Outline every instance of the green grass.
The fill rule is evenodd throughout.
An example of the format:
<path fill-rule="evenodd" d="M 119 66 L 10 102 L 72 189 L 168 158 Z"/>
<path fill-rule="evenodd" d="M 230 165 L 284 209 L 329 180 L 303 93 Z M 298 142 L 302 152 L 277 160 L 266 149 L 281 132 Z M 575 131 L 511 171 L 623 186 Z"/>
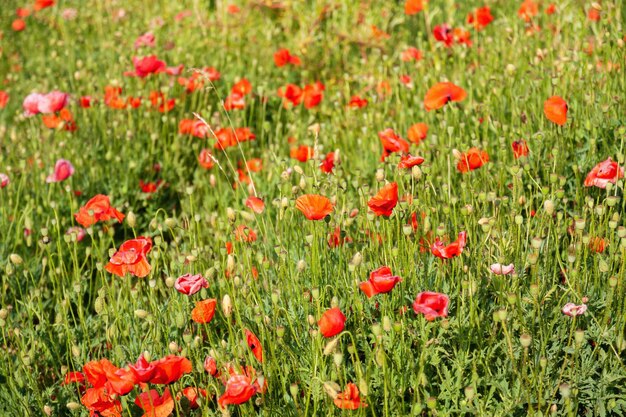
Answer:
<path fill-rule="evenodd" d="M 0 10 L 0 88 L 11 95 L 6 108 L 0 110 L 0 172 L 10 176 L 10 184 L 0 190 L 0 415 L 90 415 L 81 402 L 80 384 L 61 385 L 66 371 L 81 371 L 86 363 L 106 358 L 122 369 L 145 351 L 155 360 L 171 353 L 188 357 L 194 370 L 170 386 L 173 397 L 188 385 L 205 389 L 213 397 L 191 412 L 187 401 L 176 401 L 175 416 L 222 416 L 216 399 L 224 393 L 224 384 L 203 370 L 205 356 L 214 356 L 222 372 L 224 364 L 249 365 L 265 378 L 267 390 L 243 404 L 227 406 L 231 415 L 487 416 L 626 415 L 626 240 L 624 179 L 606 189 L 582 186 L 590 169 L 610 157 L 624 167 L 626 137 L 625 8 L 619 0 L 602 2 L 601 20 L 593 23 L 586 15 L 590 2 L 555 0 L 557 13 L 546 16 L 544 0 L 534 21 L 541 29 L 529 35 L 517 11 L 521 2 L 505 0 L 465 1 L 431 0 L 426 11 L 406 17 L 402 1 L 282 1 L 277 9 L 262 1 L 234 1 L 242 10 L 231 16 L 222 1 L 57 1 L 56 5 L 26 17 L 26 30 L 15 33 L 10 27 L 21 1 L 5 0 Z M 133 68 L 132 57 L 153 54 L 171 66 L 186 65 L 181 76 L 190 77 L 194 68 L 214 66 L 222 78 L 189 95 L 170 75 L 158 74 L 142 79 L 122 75 Z M 77 130 L 47 129 L 39 116 L 24 117 L 21 101 L 31 92 L 46 93 L 53 90 L 68 92 Z M 151 236 L 154 246 L 147 258 L 152 268 L 147 278 L 117 277 L 103 269 L 117 247 L 136 236 Z M 405 139 L 409 127 L 419 121 L 429 125 L 428 137 L 410 150 L 426 160 L 415 170 L 398 170 L 398 153 L 383 161 L 378 132 L 390 127 Z M 78 209 L 96 194 L 106 194 L 127 219 L 96 223 L 80 243 L 66 234 Z M 250 127 L 257 139 L 219 152 L 210 133 L 204 140 L 177 132 L 180 119 L 193 119 L 196 112 L 214 128 Z M 318 107 L 285 109 L 276 91 L 290 82 L 301 86 L 317 81 L 325 84 L 324 98 Z M 467 90 L 467 99 L 428 113 L 422 102 L 429 87 L 446 79 Z M 433 290 L 450 296 L 449 317 L 428 321 L 410 308 L 417 293 Z M 383 264 L 403 279 L 391 292 L 367 299 L 357 285 Z M 336 203 L 327 221 L 309 221 L 294 207 L 297 196 L 320 193 Z M 387 182 L 398 182 L 400 201 L 388 220 L 368 212 L 367 201 Z M 317 320 L 332 306 L 338 306 L 348 319 L 334 347 L 318 331 Z M 433 38 L 432 27 L 445 23 L 470 30 L 473 46 L 445 47 Z M 337 408 L 327 390 L 335 382 L 342 392 L 350 381 L 356 384 L 367 407 L 352 411 Z M 452 241 L 462 230 L 468 233 L 463 255 L 447 260 L 436 258 L 427 246 L 436 236 Z M 489 152 L 489 162 L 475 171 L 459 174 L 453 150 L 465 152 L 474 146 Z M 221 103 L 242 76 L 254 86 L 243 110 L 226 112 Z M 107 85 L 120 85 L 123 96 L 144 97 L 139 109 L 114 110 L 103 103 Z M 544 116 L 543 102 L 554 94 L 565 98 L 569 107 L 567 124 L 558 127 Z M 173 281 L 184 273 L 202 274 L 211 285 L 190 298 L 174 290 Z M 201 326 L 190 319 L 196 300 L 217 299 L 216 317 Z M 464 21 L 469 11 L 488 4 L 495 20 L 480 32 Z M 44 182 L 60 157 L 72 162 L 76 173 L 62 183 Z M 158 90 L 177 100 L 174 109 L 165 115 L 150 107 L 149 92 Z M 272 54 L 283 46 L 302 59 L 302 66 L 275 67 Z M 236 169 L 252 158 L 262 159 L 262 170 L 250 173 L 253 185 L 240 184 Z M 124 416 L 143 415 L 133 401 L 143 391 L 139 386 L 120 399 Z M 289 157 L 291 145 L 315 146 L 316 159 L 303 163 Z M 265 353 L 261 364 L 245 343 L 245 328 L 257 334 Z M 587 298 L 588 312 L 573 319 L 560 311 L 567 302 L 581 303 Z M 317 167 L 328 152 L 337 150 L 340 161 L 330 176 Z M 197 155 L 208 147 L 220 163 L 208 171 L 198 165 Z M 514 159 L 510 142 L 525 138 L 531 151 L 527 158 Z M 265 200 L 265 212 L 255 215 L 244 203 L 250 192 Z M 133 50 L 134 39 L 151 29 L 157 46 Z M 236 241 L 234 231 L 243 224 L 259 235 L 255 242 Z M 423 60 L 403 63 L 399 56 L 408 45 L 422 50 Z M 338 248 L 329 248 L 328 237 L 338 226 L 350 240 Z M 515 264 L 514 276 L 496 276 L 488 268 L 493 263 Z M 164 183 L 154 194 L 142 193 L 138 182 L 160 180 Z M 370 101 L 364 109 L 346 109 L 351 96 L 358 94 Z M 98 100 L 91 108 L 81 109 L 76 100 L 87 94 Z M 392 92 L 387 98 L 376 92 L 379 82 L 388 80 Z M 601 254 L 588 243 L 599 237 L 608 244 Z M 371 24 L 392 35 L 389 39 L 374 38 Z M 77 8 L 74 20 L 63 19 L 63 9 Z M 191 16 L 176 22 L 176 14 L 191 9 Z M 401 74 L 413 78 L 410 87 L 399 82 Z M 221 307 L 228 295 L 233 314 Z M 417 212 L 418 228 L 406 227 Z"/>

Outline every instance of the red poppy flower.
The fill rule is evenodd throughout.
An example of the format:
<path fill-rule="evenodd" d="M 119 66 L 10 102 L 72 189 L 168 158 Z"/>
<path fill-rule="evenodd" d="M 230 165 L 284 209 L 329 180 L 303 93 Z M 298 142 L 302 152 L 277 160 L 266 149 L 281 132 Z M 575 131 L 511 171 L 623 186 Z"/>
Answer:
<path fill-rule="evenodd" d="M 211 376 L 216 377 L 218 376 L 217 362 L 216 362 L 215 358 L 211 357 L 212 356 L 207 356 L 205 359 L 203 366 L 206 372 L 210 374 Z"/>
<path fill-rule="evenodd" d="M 251 84 L 246 78 L 243 78 L 235 84 L 233 86 L 231 89 L 231 93 L 237 93 L 243 96 L 247 95 L 247 94 L 251 93 L 252 89 L 252 85 Z"/>
<path fill-rule="evenodd" d="M 155 55 L 150 55 L 152 56 L 147 56 L 140 59 L 136 57 L 133 57 L 133 63 L 135 70 L 134 72 L 128 72 L 124 75 L 136 76 L 144 78 L 152 74 L 156 74 L 161 72 L 165 72 L 167 66 L 165 62 L 158 59 Z"/>
<path fill-rule="evenodd" d="M 234 230 L 235 240 L 249 243 L 253 242 L 257 240 L 257 235 L 254 230 L 249 227 L 245 225 L 240 225 Z"/>
<path fill-rule="evenodd" d="M 413 144 L 418 144 L 427 137 L 428 127 L 425 123 L 417 123 L 412 125 L 409 129 L 407 133 L 408 138 Z"/>
<path fill-rule="evenodd" d="M 21 32 L 22 31 L 26 28 L 26 24 L 24 20 L 19 18 L 14 20 L 13 21 L 11 26 L 13 31 L 17 32 Z"/>
<path fill-rule="evenodd" d="M 174 284 L 174 288 L 179 292 L 186 295 L 190 296 L 195 294 L 203 288 L 208 288 L 209 284 L 207 280 L 200 274 L 193 275 L 188 273 L 177 278 Z"/>
<path fill-rule="evenodd" d="M 487 152 L 476 148 L 471 148 L 465 153 L 461 154 L 457 163 L 457 170 L 462 173 L 477 169 L 484 165 L 485 163 L 489 161 L 489 157 Z"/>
<path fill-rule="evenodd" d="M 433 29 L 433 35 L 437 41 L 444 43 L 448 47 L 452 46 L 454 42 L 454 36 L 452 27 L 446 23 L 440 25 L 436 25 Z"/>
<path fill-rule="evenodd" d="M 221 408 L 223 408 L 227 405 L 232 404 L 241 404 L 247 402 L 257 391 L 257 386 L 252 383 L 250 377 L 243 375 L 231 375 L 227 382 L 224 394 L 218 399 L 218 403 Z"/>
<path fill-rule="evenodd" d="M 360 283 L 359 287 L 365 294 L 369 298 L 377 294 L 390 292 L 394 288 L 397 283 L 403 281 L 400 277 L 392 275 L 391 269 L 387 266 L 383 266 L 370 273 L 369 280 L 364 282 Z"/>
<path fill-rule="evenodd" d="M 326 311 L 322 316 L 318 322 L 320 332 L 324 337 L 329 338 L 334 336 L 340 333 L 344 330 L 346 318 L 338 307 L 334 307 Z"/>
<path fill-rule="evenodd" d="M 610 243 L 606 240 L 600 237 L 596 236 L 597 237 L 592 237 L 589 242 L 588 246 L 590 250 L 596 253 L 603 253 L 605 249 L 609 244 Z"/>
<path fill-rule="evenodd" d="M 81 98 L 80 96 L 79 104 L 81 108 L 90 108 L 95 100 L 90 96 L 82 96 Z"/>
<path fill-rule="evenodd" d="M 533 17 L 535 17 L 538 13 L 538 4 L 533 0 L 524 0 L 517 12 L 518 16 L 522 18 L 527 23 L 531 21 Z"/>
<path fill-rule="evenodd" d="M 293 108 L 297 106 L 301 103 L 302 97 L 302 90 L 299 86 L 292 84 L 288 84 L 283 87 L 279 88 L 277 93 L 279 97 L 283 98 L 283 104 L 284 108 L 289 108 L 290 104 Z"/>
<path fill-rule="evenodd" d="M 290 64 L 296 66 L 301 64 L 300 58 L 296 56 L 290 54 L 290 50 L 284 48 L 280 49 L 274 53 L 274 61 L 276 66 L 281 67 Z"/>
<path fill-rule="evenodd" d="M 108 272 L 123 277 L 128 273 L 137 277 L 142 278 L 146 276 L 150 273 L 151 267 L 146 258 L 147 253 L 152 249 L 152 240 L 148 237 L 139 237 L 127 241 L 123 243 L 115 254 L 111 257 L 109 263 L 104 267 Z"/>
<path fill-rule="evenodd" d="M 142 180 L 140 180 L 139 183 L 140 188 L 143 193 L 148 193 L 146 194 L 154 193 L 158 190 L 160 185 L 162 184 L 162 180 L 158 180 L 154 182 L 145 182 Z"/>
<path fill-rule="evenodd" d="M 467 234 L 465 231 L 459 233 L 458 238 L 456 241 L 446 246 L 438 237 L 435 242 L 431 246 L 431 252 L 436 256 L 443 259 L 449 259 L 453 257 L 457 256 L 461 254 L 466 244 L 466 238 Z"/>
<path fill-rule="evenodd" d="M 110 205 L 109 197 L 105 195 L 96 195 L 83 206 L 79 210 L 75 215 L 76 221 L 84 227 L 88 227 L 99 221 L 106 221 L 114 217 L 120 222 L 124 219 L 125 216 Z"/>
<path fill-rule="evenodd" d="M 190 409 L 196 409 L 200 407 L 200 405 L 197 401 L 201 396 L 207 399 L 208 395 L 206 390 L 201 388 L 189 387 L 185 387 L 182 391 L 182 395 L 189 401 L 189 405 Z M 181 393 L 179 393 L 176 399 L 180 400 L 181 396 Z"/>
<path fill-rule="evenodd" d="M 120 395 L 125 395 L 133 389 L 137 381 L 132 371 L 119 368 L 106 359 L 88 362 L 83 367 L 83 373 L 90 384 L 95 388 L 104 388 L 110 393 L 114 393 Z"/>
<path fill-rule="evenodd" d="M 367 407 L 367 404 L 363 402 L 360 398 L 358 387 L 352 383 L 348 383 L 344 392 L 338 394 L 334 400 L 334 404 L 341 409 L 355 410 L 362 407 Z"/>
<path fill-rule="evenodd" d="M 352 239 L 348 237 L 344 237 L 344 232 L 343 234 L 339 226 L 337 226 L 334 230 L 333 232 L 328 235 L 328 244 L 330 248 L 335 248 L 341 246 L 346 242 L 352 242 Z"/>
<path fill-rule="evenodd" d="M 353 108 L 363 108 L 367 106 L 368 102 L 368 100 L 357 95 L 353 95 L 355 96 L 352 96 L 348 104 L 348 107 Z"/>
<path fill-rule="evenodd" d="M 128 367 L 133 374 L 135 379 L 139 383 L 148 383 L 153 377 L 157 369 L 157 368 L 154 362 L 148 362 L 143 355 L 140 355 L 135 364 L 129 364 Z"/>
<path fill-rule="evenodd" d="M 515 160 L 521 157 L 527 156 L 529 152 L 529 149 L 527 144 L 525 140 L 521 139 L 516 141 L 515 141 L 511 144 L 513 151 Z"/>
<path fill-rule="evenodd" d="M 403 169 L 409 169 L 413 167 L 414 166 L 418 166 L 422 164 L 425 160 L 423 157 L 419 156 L 413 156 L 409 154 L 407 154 L 402 156 L 400 161 L 398 165 L 398 168 Z"/>
<path fill-rule="evenodd" d="M 251 330 L 246 329 L 245 332 L 246 337 L 246 341 L 249 347 L 252 351 L 257 360 L 262 363 L 263 361 L 263 349 L 259 340 L 255 334 L 250 331 Z"/>
<path fill-rule="evenodd" d="M 431 321 L 438 317 L 447 317 L 448 311 L 449 298 L 447 295 L 435 292 L 420 292 L 417 296 L 413 304 L 413 309 L 416 314 L 424 314 L 427 321 Z"/>
<path fill-rule="evenodd" d="M 333 206 L 328 198 L 320 195 L 308 194 L 307 195 L 303 195 L 297 198 L 296 203 L 296 208 L 302 212 L 308 220 L 321 220 L 332 212 Z"/>
<path fill-rule="evenodd" d="M 260 214 L 264 211 L 265 205 L 262 199 L 259 198 L 254 196 L 249 196 L 244 204 L 255 212 L 255 213 Z"/>
<path fill-rule="evenodd" d="M 414 47 L 408 47 L 408 48 L 404 50 L 401 54 L 401 60 L 405 62 L 413 61 L 417 61 L 421 60 L 423 56 L 421 51 Z"/>
<path fill-rule="evenodd" d="M 494 19 L 491 13 L 489 6 L 486 6 L 479 8 L 474 11 L 467 16 L 467 23 L 473 25 L 476 30 L 481 30 L 491 23 Z"/>
<path fill-rule="evenodd" d="M 135 400 L 135 404 L 141 408 L 144 412 L 143 417 L 168 417 L 173 412 L 175 405 L 174 400 L 170 393 L 169 388 L 166 388 L 162 396 L 161 397 L 155 389 L 139 394 Z"/>
<path fill-rule="evenodd" d="M 34 9 L 35 11 L 39 11 L 46 8 L 51 7 L 55 5 L 55 0 L 35 0 Z"/>
<path fill-rule="evenodd" d="M 4 109 L 6 106 L 8 102 L 10 97 L 9 94 L 5 91 L 0 90 L 0 109 Z"/>
<path fill-rule="evenodd" d="M 585 187 L 595 186 L 604 189 L 609 182 L 615 184 L 617 180 L 624 177 L 624 170 L 615 162 L 609 157 L 608 159 L 597 164 L 588 174 L 584 182 Z"/>
<path fill-rule="evenodd" d="M 302 100 L 305 108 L 310 109 L 315 107 L 319 105 L 323 98 L 323 91 L 325 90 L 325 86 L 320 82 L 317 82 L 312 84 L 306 85 L 302 91 Z"/>
<path fill-rule="evenodd" d="M 424 5 L 429 0 L 406 0 L 405 3 L 404 8 L 406 16 L 407 15 L 414 15 L 418 13 L 424 9 Z"/>
<path fill-rule="evenodd" d="M 97 415 L 111 417 L 121 417 L 122 409 L 121 404 L 116 394 L 109 392 L 105 387 L 100 387 L 98 388 L 88 388 L 81 398 L 81 402 L 87 409 L 90 413 L 90 415 Z"/>
<path fill-rule="evenodd" d="M 368 207 L 378 216 L 382 216 L 389 217 L 392 213 L 398 201 L 398 188 L 397 183 L 393 182 L 386 185 L 373 197 L 368 202 Z"/>
<path fill-rule="evenodd" d="M 389 154 L 397 152 L 404 153 L 408 153 L 410 144 L 402 138 L 392 129 L 388 128 L 378 133 L 378 135 L 383 147 L 383 152 L 381 160 L 384 160 Z"/>
<path fill-rule="evenodd" d="M 204 324 L 211 322 L 214 316 L 217 303 L 216 299 L 205 299 L 207 300 L 198 301 L 195 306 L 191 313 L 191 317 L 193 321 L 197 323 Z"/>
<path fill-rule="evenodd" d="M 256 139 L 256 137 L 249 128 L 238 128 L 234 129 L 228 128 L 222 128 L 214 131 L 216 138 L 217 142 L 215 143 L 214 148 L 224 150 L 227 148 L 236 146 L 240 143 Z"/>
<path fill-rule="evenodd" d="M 214 165 L 214 158 L 211 153 L 209 149 L 203 148 L 198 156 L 198 161 L 200 165 L 201 166 L 206 169 L 211 169 Z"/>
<path fill-rule="evenodd" d="M 553 96 L 544 102 L 544 113 L 548 119 L 556 124 L 561 126 L 566 123 L 567 119 L 568 106 L 564 99 L 558 96 Z"/>
<path fill-rule="evenodd" d="M 601 15 L 599 10 L 592 6 L 588 11 L 587 13 L 587 17 L 589 21 L 591 21 L 595 22 L 600 20 Z"/>
<path fill-rule="evenodd" d="M 244 96 L 238 93 L 231 93 L 224 101 L 224 108 L 226 111 L 239 110 L 243 110 L 245 107 L 245 100 Z"/>
<path fill-rule="evenodd" d="M 324 160 L 320 163 L 320 168 L 324 173 L 328 174 L 332 173 L 333 170 L 335 165 L 335 153 L 333 152 L 329 152 L 326 156 Z"/>
<path fill-rule="evenodd" d="M 547 15 L 551 15 L 555 13 L 557 9 L 556 10 L 556 5 L 553 3 L 552 3 L 545 9 L 545 12 Z"/>
<path fill-rule="evenodd" d="M 180 356 L 172 355 L 168 355 L 151 363 L 156 367 L 156 369 L 152 378 L 149 382 L 153 384 L 170 384 L 179 380 L 184 374 L 192 373 L 192 365 L 188 358 Z"/>
<path fill-rule="evenodd" d="M 290 156 L 292 159 L 296 159 L 301 162 L 305 162 L 310 159 L 314 157 L 314 148 L 304 145 L 299 145 L 301 146 L 290 148 Z"/>
<path fill-rule="evenodd" d="M 82 372 L 74 371 L 70 371 L 65 374 L 64 379 L 61 385 L 67 385 L 72 383 L 76 383 L 83 384 L 85 380 L 85 376 Z"/>
<path fill-rule="evenodd" d="M 424 100 L 424 104 L 426 111 L 428 111 L 441 108 L 450 101 L 457 102 L 463 101 L 467 95 L 466 91 L 462 88 L 450 82 L 440 82 L 431 87 L 426 94 Z"/>
<path fill-rule="evenodd" d="M 471 33 L 468 31 L 464 29 L 460 28 L 455 28 L 452 33 L 453 33 L 454 41 L 458 44 L 464 44 L 468 46 L 472 45 L 471 37 Z"/>

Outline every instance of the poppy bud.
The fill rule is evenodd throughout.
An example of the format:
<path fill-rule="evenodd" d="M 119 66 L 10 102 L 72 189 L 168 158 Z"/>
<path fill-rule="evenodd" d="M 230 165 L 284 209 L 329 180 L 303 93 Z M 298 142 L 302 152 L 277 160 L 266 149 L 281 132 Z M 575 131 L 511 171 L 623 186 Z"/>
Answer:
<path fill-rule="evenodd" d="M 235 267 L 235 260 L 233 255 L 228 255 L 226 265 L 226 271 L 230 273 L 231 273 L 234 271 Z"/>
<path fill-rule="evenodd" d="M 427 407 L 432 410 L 434 410 L 436 407 L 436 398 L 432 397 L 428 397 L 426 401 Z"/>
<path fill-rule="evenodd" d="M 468 386 L 466 388 L 465 386 L 464 392 L 466 399 L 470 402 L 473 400 L 475 393 L 474 387 Z"/>
<path fill-rule="evenodd" d="M 561 397 L 565 398 L 566 399 L 570 397 L 571 393 L 571 389 L 570 385 L 566 383 L 561 383 L 563 384 L 559 385 L 559 390 Z"/>
<path fill-rule="evenodd" d="M 522 334 L 520 337 L 520 345 L 521 343 L 522 347 L 527 348 L 531 345 L 532 339 L 530 335 L 526 334 Z"/>
<path fill-rule="evenodd" d="M 285 327 L 283 326 L 277 326 L 276 329 L 276 333 L 279 338 L 280 338 L 284 337 L 285 333 Z"/>
<path fill-rule="evenodd" d="M 499 321 L 505 321 L 507 317 L 507 313 L 506 309 L 501 309 L 496 312 L 498 317 Z"/>
<path fill-rule="evenodd" d="M 319 288 L 313 288 L 311 291 L 311 296 L 313 300 L 317 300 L 318 299 L 320 295 L 320 291 Z"/>
<path fill-rule="evenodd" d="M 22 257 L 17 254 L 13 253 L 14 254 L 10 254 L 9 257 L 10 261 L 15 265 L 19 265 L 23 263 L 23 261 Z"/>
<path fill-rule="evenodd" d="M 375 177 L 377 182 L 383 182 L 385 178 L 384 174 L 384 170 L 382 169 L 378 169 L 376 172 Z"/>
<path fill-rule="evenodd" d="M 78 410 L 81 406 L 81 405 L 75 402 L 68 402 L 66 405 L 66 406 L 70 411 L 74 411 Z"/>
<path fill-rule="evenodd" d="M 555 206 L 553 201 L 551 200 L 546 200 L 543 205 L 544 207 L 545 212 L 549 215 L 552 215 L 554 212 Z"/>
<path fill-rule="evenodd" d="M 230 222 L 234 222 L 235 220 L 236 214 L 234 210 L 230 207 L 229 206 L 226 210 L 226 214 L 228 219 Z"/>
<path fill-rule="evenodd" d="M 352 259 L 350 262 L 351 264 L 355 266 L 359 266 L 361 263 L 363 258 L 361 253 L 360 252 L 356 252 L 352 258 Z"/>
<path fill-rule="evenodd" d="M 136 216 L 133 211 L 129 211 L 126 216 L 126 221 L 129 227 L 131 228 L 135 228 L 136 224 Z"/>
<path fill-rule="evenodd" d="M 178 344 L 174 341 L 171 341 L 168 346 L 170 352 L 173 353 L 178 353 L 179 349 L 179 348 Z"/>
<path fill-rule="evenodd" d="M 316 321 L 313 315 L 308 315 L 307 319 L 309 324 L 309 325 L 313 326 L 316 322 Z"/>
<path fill-rule="evenodd" d="M 324 346 L 323 354 L 327 356 L 334 352 L 334 351 L 338 344 L 340 339 L 338 338 L 334 338 L 326 344 L 325 348 Z"/>
<path fill-rule="evenodd" d="M 8 310 L 6 308 L 2 308 L 1 310 L 0 308 L 0 319 L 5 320 L 8 316 Z"/>
<path fill-rule="evenodd" d="M 225 317 L 230 317 L 232 313 L 232 309 L 233 309 L 230 296 L 226 293 L 223 297 L 222 302 L 222 310 Z"/>
<path fill-rule="evenodd" d="M 617 277 L 613 276 L 609 278 L 609 284 L 611 288 L 615 288 L 617 286 L 618 282 L 618 281 Z"/>
<path fill-rule="evenodd" d="M 341 353 L 334 353 L 333 356 L 333 363 L 334 363 L 336 367 L 340 367 L 343 362 L 343 354 Z"/>
<path fill-rule="evenodd" d="M 584 330 L 578 329 L 576 331 L 574 336 L 576 344 L 580 346 L 583 342 L 585 338 L 585 334 Z"/>
<path fill-rule="evenodd" d="M 209 183 L 211 187 L 215 187 L 216 185 L 216 179 L 215 175 L 211 174 L 210 173 L 209 179 Z"/>
<path fill-rule="evenodd" d="M 289 390 L 292 397 L 295 401 L 298 397 L 298 395 L 299 391 L 298 386 L 296 383 L 292 383 L 290 386 Z M 326 390 L 325 384 L 324 387 Z M 336 391 L 335 394 L 336 396 Z"/>
<path fill-rule="evenodd" d="M 145 319 L 150 314 L 145 310 L 141 309 L 137 309 L 134 311 L 134 315 L 138 318 L 141 319 Z"/>
<path fill-rule="evenodd" d="M 299 260 L 296 267 L 298 272 L 301 272 L 305 270 L 306 268 L 306 262 L 303 260 Z"/>
<path fill-rule="evenodd" d="M 610 270 L 610 266 L 609 265 L 604 259 L 600 259 L 598 266 L 599 271 L 605 273 L 609 271 Z"/>
<path fill-rule="evenodd" d="M 165 283 L 168 288 L 170 288 L 174 287 L 175 283 L 176 280 L 172 277 L 168 277 L 165 279 Z"/>
<path fill-rule="evenodd" d="M 43 408 L 43 412 L 48 416 L 51 416 L 53 411 L 53 410 L 49 405 L 45 405 Z"/>
<path fill-rule="evenodd" d="M 417 180 L 421 179 L 422 175 L 422 171 L 420 167 L 418 166 L 413 166 L 411 170 L 412 177 L 416 180 Z"/>
<path fill-rule="evenodd" d="M 335 399 L 337 396 L 341 389 L 337 383 L 330 381 L 328 381 L 323 384 L 324 391 L 332 398 Z"/>

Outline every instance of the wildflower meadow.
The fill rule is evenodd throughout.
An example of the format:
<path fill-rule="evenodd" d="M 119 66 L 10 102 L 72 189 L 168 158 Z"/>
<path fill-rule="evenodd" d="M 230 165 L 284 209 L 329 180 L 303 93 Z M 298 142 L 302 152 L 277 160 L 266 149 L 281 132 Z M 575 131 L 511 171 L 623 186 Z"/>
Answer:
<path fill-rule="evenodd" d="M 1 0 L 0 13 L 0 416 L 180 417 L 185 416 L 622 416 L 626 414 L 626 206 L 624 195 L 626 144 L 626 4 L 618 0 L 13 0 Z"/>

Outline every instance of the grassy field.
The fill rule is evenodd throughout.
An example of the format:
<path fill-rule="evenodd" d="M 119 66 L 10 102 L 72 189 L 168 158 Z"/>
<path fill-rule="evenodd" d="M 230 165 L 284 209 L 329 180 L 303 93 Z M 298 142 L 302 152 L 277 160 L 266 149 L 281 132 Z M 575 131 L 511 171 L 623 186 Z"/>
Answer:
<path fill-rule="evenodd" d="M 482 1 L 286 0 L 2 0 L 0 20 L 0 415 L 5 416 L 486 416 L 620 416 L 626 414 L 626 240 L 624 185 L 626 146 L 626 8 L 620 0 L 486 0 Z"/>

